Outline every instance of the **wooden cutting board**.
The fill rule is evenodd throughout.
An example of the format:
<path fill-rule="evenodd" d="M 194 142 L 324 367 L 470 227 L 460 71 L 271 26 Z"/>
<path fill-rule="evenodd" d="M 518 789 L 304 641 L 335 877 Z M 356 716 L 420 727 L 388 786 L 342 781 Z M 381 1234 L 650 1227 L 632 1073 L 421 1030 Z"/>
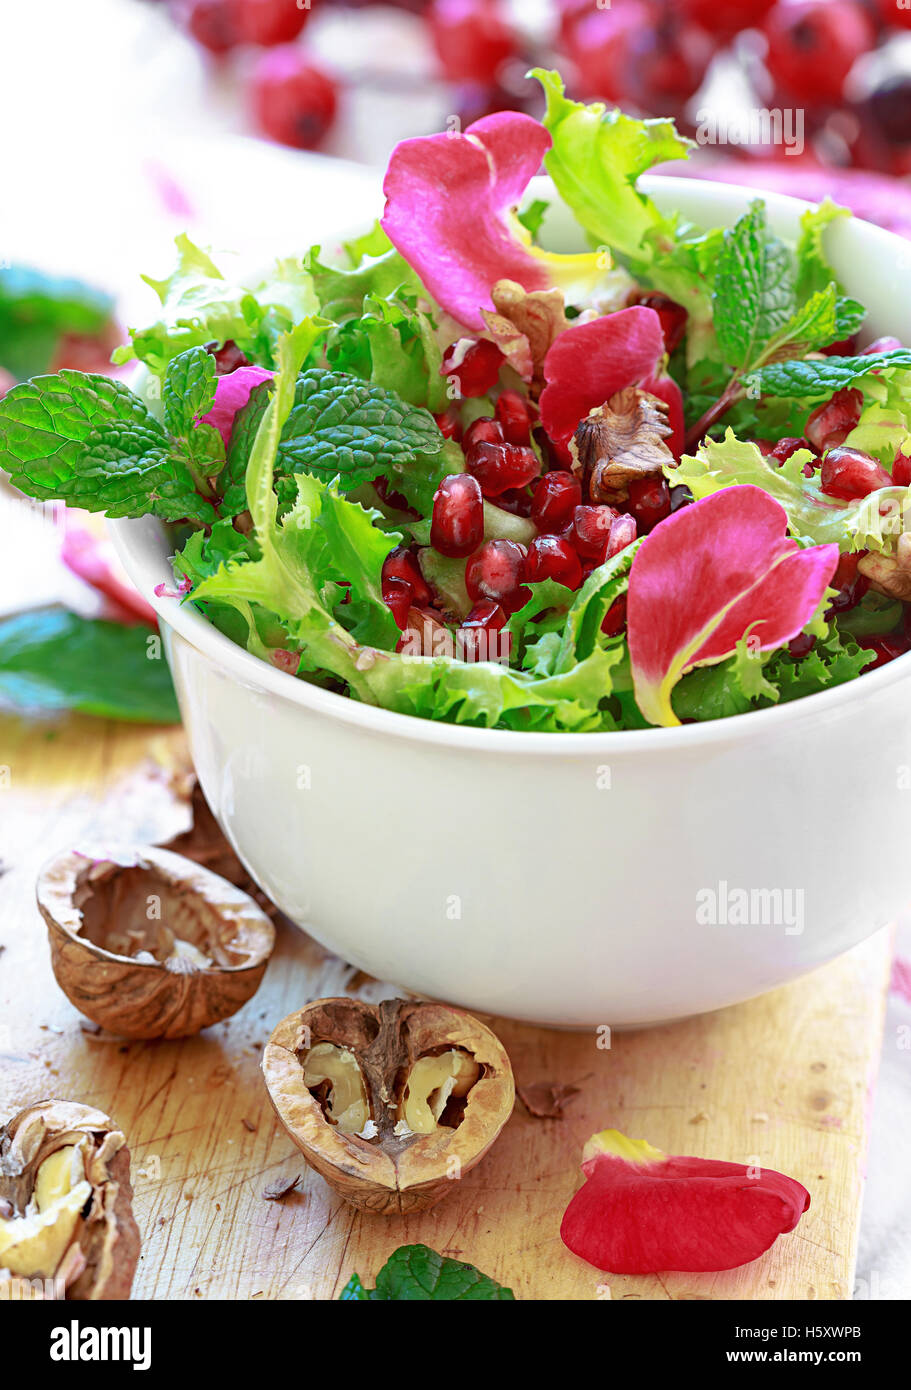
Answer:
<path fill-rule="evenodd" d="M 143 1298 L 333 1299 L 354 1270 L 370 1283 L 387 1256 L 400 1244 L 419 1242 L 472 1263 L 513 1289 L 519 1299 L 843 1299 L 851 1296 L 871 1091 L 878 1061 L 890 942 L 885 932 L 802 981 L 740 1006 L 658 1029 L 615 1035 L 607 1051 L 594 1038 L 490 1020 L 510 1052 L 519 1085 L 542 1080 L 580 1088 L 560 1120 L 535 1119 L 520 1104 L 491 1154 L 436 1209 L 415 1217 L 362 1216 L 346 1205 L 305 1165 L 274 1117 L 258 1068 L 262 1045 L 276 1022 L 309 998 L 349 991 L 372 999 L 385 992 L 287 926 L 259 993 L 236 1017 L 194 1039 L 176 1043 L 127 1043 L 88 1033 L 52 977 L 44 927 L 34 903 L 34 876 L 44 857 L 83 838 L 117 829 L 125 839 L 144 810 L 118 805 L 113 828 L 109 790 L 146 756 L 155 731 L 78 718 L 42 725 L 4 716 L 0 725 L 0 1118 L 47 1096 L 83 1101 L 113 1114 L 129 1139 L 143 1251 L 133 1293 Z M 780 1239 L 760 1261 L 724 1274 L 618 1277 L 599 1273 L 568 1253 L 559 1241 L 560 1216 L 578 1184 L 581 1147 L 591 1133 L 610 1125 L 666 1151 L 769 1165 L 800 1179 L 812 1194 L 812 1206 L 794 1233 Z M 301 1174 L 299 1188 L 278 1201 L 263 1197 L 266 1186 Z"/>

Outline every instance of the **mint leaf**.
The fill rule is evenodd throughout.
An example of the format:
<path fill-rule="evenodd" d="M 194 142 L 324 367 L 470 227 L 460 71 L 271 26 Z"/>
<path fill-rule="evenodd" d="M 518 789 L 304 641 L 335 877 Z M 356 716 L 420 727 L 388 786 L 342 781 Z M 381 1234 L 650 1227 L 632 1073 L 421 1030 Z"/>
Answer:
<path fill-rule="evenodd" d="M 393 1253 L 378 1274 L 375 1289 L 366 1290 L 359 1276 L 354 1274 L 339 1299 L 349 1301 L 515 1301 L 512 1291 L 500 1285 L 470 1264 L 441 1256 L 427 1246 L 421 1244 L 401 1247 Z"/>
<path fill-rule="evenodd" d="M 723 357 L 732 367 L 741 367 L 751 364 L 765 345 L 785 327 L 795 310 L 794 275 L 791 256 L 786 246 L 767 229 L 765 205 L 758 199 L 732 229 L 725 231 L 718 260 L 713 297 L 714 323 Z"/>
<path fill-rule="evenodd" d="M 180 717 L 167 665 L 158 650 L 157 660 L 150 657 L 151 634 L 145 629 L 99 620 L 89 620 L 55 607 L 31 611 L 0 621 L 0 699 L 21 708 L 48 712 L 70 710 L 112 719 L 156 723 L 177 723 Z"/>
<path fill-rule="evenodd" d="M 751 393 L 780 397 L 793 397 L 808 400 L 823 399 L 873 373 L 894 368 L 911 368 L 911 349 L 903 349 L 863 356 L 849 357 L 828 357 L 821 360 L 793 360 L 771 363 L 751 373 L 744 378 L 744 384 Z"/>
<path fill-rule="evenodd" d="M 104 511 L 112 517 L 139 516 L 152 513 L 168 520 L 188 520 L 207 525 L 217 518 L 211 501 L 201 496 L 186 461 L 176 453 L 162 425 L 124 384 L 103 376 L 65 370 L 54 376 L 40 377 L 13 388 L 0 403 L 0 467 L 8 471 L 15 486 L 28 495 L 41 499 L 59 499 L 90 511 Z"/>
<path fill-rule="evenodd" d="M 341 487 L 346 491 L 379 474 L 391 474 L 413 460 L 417 454 L 434 454 L 441 450 L 445 441 L 430 413 L 405 402 L 392 393 L 347 375 L 313 368 L 299 376 L 295 392 L 295 402 L 282 433 L 279 466 L 289 472 L 307 471 L 326 480 L 339 476 Z"/>
<path fill-rule="evenodd" d="M 171 436 L 179 442 L 200 492 L 212 491 L 208 479 L 218 475 L 225 465 L 225 451 L 223 441 L 217 429 L 207 423 L 197 424 L 199 417 L 209 412 L 216 399 L 217 376 L 214 357 L 203 348 L 197 347 L 188 350 L 170 361 L 166 370 L 163 397 L 165 427 Z"/>

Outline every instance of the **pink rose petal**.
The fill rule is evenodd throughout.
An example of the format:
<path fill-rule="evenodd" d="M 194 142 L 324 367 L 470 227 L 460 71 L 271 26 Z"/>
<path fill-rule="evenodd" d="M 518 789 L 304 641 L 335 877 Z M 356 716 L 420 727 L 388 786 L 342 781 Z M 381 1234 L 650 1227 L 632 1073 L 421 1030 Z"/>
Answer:
<path fill-rule="evenodd" d="M 681 677 L 696 666 L 718 663 L 733 654 L 739 641 L 747 637 L 756 642 L 756 652 L 777 649 L 804 629 L 815 613 L 838 564 L 838 546 L 826 545 L 801 549 L 787 534 L 787 514 L 779 503 L 755 485 L 738 485 L 717 492 L 665 519 L 644 541 L 632 565 L 627 604 L 628 639 L 637 704 L 649 722 L 660 725 L 678 724 L 671 703 L 672 690 Z"/>
<path fill-rule="evenodd" d="M 218 378 L 214 404 L 210 411 L 200 417 L 198 422 L 213 425 L 221 436 L 226 448 L 229 444 L 235 416 L 240 409 L 246 405 L 253 389 L 263 381 L 272 379 L 273 372 L 256 366 L 243 366 Z"/>
<path fill-rule="evenodd" d="M 540 400 L 541 424 L 557 445 L 565 445 L 574 433 L 580 421 L 620 390 L 656 376 L 659 363 L 665 354 L 665 345 L 659 317 L 655 311 L 643 306 L 634 306 L 570 328 L 561 333 L 549 350 L 544 363 L 544 373 L 547 383 Z"/>
<path fill-rule="evenodd" d="M 442 307 L 462 324 L 479 331 L 484 328 L 481 309 L 493 310 L 492 287 L 501 279 L 515 280 L 527 290 L 550 289 L 551 281 L 545 262 L 534 257 L 517 236 L 509 218 L 551 144 L 551 136 L 539 122 L 518 112 L 499 112 L 474 123 L 463 133 L 440 134 L 403 141 L 392 153 L 384 184 L 386 208 L 382 223 L 386 233 Z"/>

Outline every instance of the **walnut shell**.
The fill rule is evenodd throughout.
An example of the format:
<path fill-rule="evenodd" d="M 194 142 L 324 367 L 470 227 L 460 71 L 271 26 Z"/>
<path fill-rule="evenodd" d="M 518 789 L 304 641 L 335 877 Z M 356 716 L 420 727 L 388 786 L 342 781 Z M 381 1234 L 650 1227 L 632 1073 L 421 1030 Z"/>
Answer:
<path fill-rule="evenodd" d="M 285 1128 L 306 1159 L 340 1195 L 357 1208 L 381 1214 L 399 1214 L 428 1209 L 447 1196 L 455 1183 L 486 1154 L 512 1113 L 515 1093 L 512 1069 L 503 1045 L 490 1029 L 465 1012 L 441 1004 L 389 999 L 375 1006 L 347 998 L 317 1000 L 285 1018 L 274 1031 L 265 1048 L 262 1067 L 272 1103 Z M 461 1116 L 453 1128 L 440 1125 L 433 1134 L 396 1134 L 398 1108 L 410 1068 L 420 1057 L 437 1055 L 450 1049 L 466 1052 L 482 1071 L 468 1092 Z M 342 1132 L 330 1122 L 319 1098 L 304 1084 L 304 1065 L 309 1049 L 321 1042 L 332 1042 L 355 1053 L 369 1095 L 371 1116 L 377 1131 L 373 1139 Z"/>
<path fill-rule="evenodd" d="M 89 1106 L 61 1100 L 46 1100 L 21 1111 L 0 1130 L 0 1198 L 13 1215 L 22 1215 L 31 1200 L 41 1164 L 57 1150 L 70 1145 L 80 1146 L 91 1193 L 72 1241 L 55 1270 L 56 1296 L 63 1292 L 68 1300 L 128 1299 L 140 1251 L 140 1235 L 133 1215 L 129 1152 L 123 1134 L 108 1116 Z M 12 1296 L 15 1276 L 2 1268 L 3 1258 L 0 1254 L 0 1299 Z"/>
<path fill-rule="evenodd" d="M 98 847 L 61 853 L 44 865 L 37 882 L 37 902 L 48 928 L 53 970 L 60 986 L 81 1013 L 116 1035 L 135 1039 L 176 1038 L 191 1035 L 235 1013 L 257 991 L 275 943 L 275 928 L 248 894 L 196 863 L 159 847 Z"/>

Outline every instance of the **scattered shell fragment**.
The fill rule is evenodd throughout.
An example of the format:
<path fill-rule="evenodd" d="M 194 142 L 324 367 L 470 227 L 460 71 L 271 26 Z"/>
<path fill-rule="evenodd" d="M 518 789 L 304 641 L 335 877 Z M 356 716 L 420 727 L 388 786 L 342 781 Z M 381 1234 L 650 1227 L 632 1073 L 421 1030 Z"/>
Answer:
<path fill-rule="evenodd" d="M 235 1013 L 257 991 L 276 941 L 270 920 L 247 894 L 196 863 L 161 848 L 105 846 L 62 852 L 44 865 L 37 882 L 37 902 L 47 925 L 54 973 L 61 988 L 84 1015 L 113 1034 L 131 1039 L 174 1038 L 191 1035 Z"/>

